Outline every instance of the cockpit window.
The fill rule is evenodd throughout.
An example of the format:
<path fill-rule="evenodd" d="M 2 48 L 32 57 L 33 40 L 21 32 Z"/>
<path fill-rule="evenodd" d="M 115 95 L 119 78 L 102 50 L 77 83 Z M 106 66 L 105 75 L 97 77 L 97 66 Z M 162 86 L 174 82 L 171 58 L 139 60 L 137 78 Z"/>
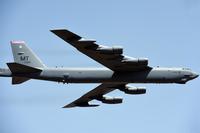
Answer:
<path fill-rule="evenodd" d="M 183 70 L 191 70 L 188 68 L 183 68 Z"/>

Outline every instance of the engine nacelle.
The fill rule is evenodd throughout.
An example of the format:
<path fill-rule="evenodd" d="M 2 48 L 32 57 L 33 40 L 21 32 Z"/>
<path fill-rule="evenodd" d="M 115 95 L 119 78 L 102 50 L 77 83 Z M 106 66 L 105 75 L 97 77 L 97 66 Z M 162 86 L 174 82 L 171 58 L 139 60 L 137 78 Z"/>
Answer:
<path fill-rule="evenodd" d="M 117 104 L 122 103 L 123 99 L 118 97 L 104 97 L 106 96 L 102 97 L 101 101 L 103 102 L 101 103 L 112 104 Z"/>
<path fill-rule="evenodd" d="M 144 87 L 136 87 L 126 86 L 126 88 L 121 91 L 123 91 L 127 94 L 136 94 L 134 95 L 141 94 L 145 94 L 146 92 L 146 88 Z"/>
<path fill-rule="evenodd" d="M 146 58 L 138 58 L 134 59 L 126 59 L 121 61 L 124 63 L 136 65 L 140 65 L 147 66 L 148 64 L 148 59 Z"/>
<path fill-rule="evenodd" d="M 99 47 L 101 48 L 97 48 L 97 51 L 102 54 L 123 54 L 123 48 L 121 47 Z"/>

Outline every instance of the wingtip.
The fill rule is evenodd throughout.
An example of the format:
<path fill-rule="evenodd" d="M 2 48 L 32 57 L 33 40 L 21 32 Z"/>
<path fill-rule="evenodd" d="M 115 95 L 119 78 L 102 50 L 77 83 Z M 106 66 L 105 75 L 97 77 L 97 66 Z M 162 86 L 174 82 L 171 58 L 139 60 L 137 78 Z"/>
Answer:
<path fill-rule="evenodd" d="M 57 28 L 59 29 L 51 29 L 50 32 L 63 31 L 67 30 L 68 31 L 67 29 Z"/>
<path fill-rule="evenodd" d="M 66 106 L 62 107 L 64 109 L 69 108 L 73 108 L 71 107 L 67 107 Z"/>
<path fill-rule="evenodd" d="M 78 35 L 66 29 L 52 29 L 54 30 L 50 30 L 50 31 L 62 39 L 67 42 L 76 41 L 81 40 L 79 39 L 83 38 Z"/>
<path fill-rule="evenodd" d="M 50 30 L 50 32 L 54 33 L 59 30 L 57 29 L 52 29 L 54 30 Z"/>
<path fill-rule="evenodd" d="M 63 109 L 68 108 L 72 108 L 76 106 L 71 107 L 73 106 L 64 106 L 61 108 L 65 108 Z"/>
<path fill-rule="evenodd" d="M 62 107 L 63 108 L 72 108 L 77 106 L 74 104 L 69 104 Z"/>

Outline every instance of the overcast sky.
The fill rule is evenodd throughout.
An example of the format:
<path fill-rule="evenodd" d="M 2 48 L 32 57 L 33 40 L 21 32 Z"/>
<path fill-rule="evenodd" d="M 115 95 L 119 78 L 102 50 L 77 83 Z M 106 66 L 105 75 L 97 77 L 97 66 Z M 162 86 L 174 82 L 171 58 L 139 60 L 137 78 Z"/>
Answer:
<path fill-rule="evenodd" d="M 104 67 L 80 53 L 74 48 L 50 32 L 49 30 L 59 28 L 66 28 L 86 38 L 92 39 L 96 39 L 97 43 L 110 46 L 117 45 L 123 46 L 125 54 L 134 57 L 145 57 L 149 58 L 149 66 L 179 67 L 188 67 L 197 72 L 200 73 L 200 9 L 200 0 L 142 0 L 138 1 L 134 0 L 125 0 L 121 1 L 111 0 L 103 0 L 99 1 L 89 0 L 57 0 L 53 1 L 45 0 L 1 0 L 0 5 L 0 67 L 7 67 L 5 63 L 13 61 L 10 45 L 10 40 L 24 40 L 27 44 L 41 59 L 47 66 L 86 67 Z M 100 133 L 104 132 L 117 133 L 125 132 L 140 133 L 200 133 L 200 97 L 199 78 L 187 83 L 186 85 L 167 84 L 130 84 L 133 86 L 147 86 L 147 94 L 138 96 L 127 95 L 119 91 L 112 92 L 109 96 L 119 96 L 124 98 L 124 103 L 119 105 L 111 105 L 101 104 L 101 106 L 96 108 L 80 108 L 66 109 L 60 108 L 97 86 L 99 84 L 61 84 L 45 81 L 31 80 L 19 85 L 11 86 L 11 78 L 0 78 L 0 133 L 67 133 L 71 132 L 78 133 Z"/>

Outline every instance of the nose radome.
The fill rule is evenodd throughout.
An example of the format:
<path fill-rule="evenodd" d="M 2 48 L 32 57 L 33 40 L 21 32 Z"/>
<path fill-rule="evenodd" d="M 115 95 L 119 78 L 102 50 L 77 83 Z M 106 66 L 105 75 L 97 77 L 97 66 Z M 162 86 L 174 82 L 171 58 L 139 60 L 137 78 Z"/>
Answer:
<path fill-rule="evenodd" d="M 193 72 L 193 77 L 196 78 L 199 76 L 197 73 Z"/>
<path fill-rule="evenodd" d="M 200 75 L 196 74 L 195 77 L 196 78 Z"/>

